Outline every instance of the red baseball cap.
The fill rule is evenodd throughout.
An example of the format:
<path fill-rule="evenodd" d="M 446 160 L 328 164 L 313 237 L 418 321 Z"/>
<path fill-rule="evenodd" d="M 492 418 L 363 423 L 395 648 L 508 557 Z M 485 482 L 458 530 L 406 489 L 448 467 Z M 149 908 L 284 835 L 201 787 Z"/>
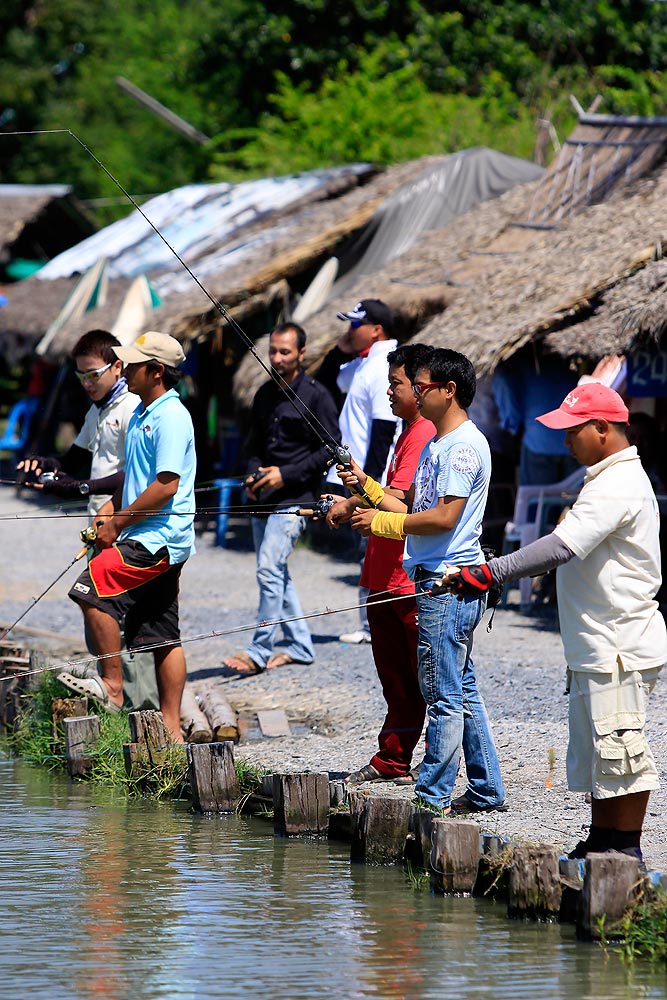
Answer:
<path fill-rule="evenodd" d="M 576 387 L 565 398 L 559 407 L 536 418 L 539 422 L 552 429 L 565 429 L 579 425 L 591 420 L 604 419 L 610 422 L 627 424 L 629 412 L 620 395 L 614 390 L 600 382 L 590 382 Z"/>

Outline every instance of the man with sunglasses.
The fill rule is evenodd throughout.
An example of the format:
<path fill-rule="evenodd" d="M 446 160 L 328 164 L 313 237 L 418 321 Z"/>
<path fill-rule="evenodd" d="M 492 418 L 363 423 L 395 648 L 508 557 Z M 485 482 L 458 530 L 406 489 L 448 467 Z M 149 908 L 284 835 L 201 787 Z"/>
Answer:
<path fill-rule="evenodd" d="M 81 607 L 101 663 L 101 677 L 79 678 L 65 671 L 57 678 L 70 689 L 88 696 L 108 710 L 116 713 L 123 704 L 123 681 L 121 657 L 121 622 L 128 649 L 148 647 L 152 652 L 162 714 L 167 728 L 176 742 L 180 742 L 180 704 L 187 671 L 179 631 L 179 581 L 183 564 L 194 551 L 194 530 L 196 458 L 192 420 L 175 390 L 181 376 L 178 368 L 185 356 L 179 343 L 168 335 L 152 331 L 140 336 L 131 346 L 115 348 L 131 388 L 141 398 L 127 429 L 125 484 L 97 513 L 97 553 L 68 593 Z"/>
<path fill-rule="evenodd" d="M 419 801 L 443 811 L 487 811 L 507 808 L 499 763 L 486 710 L 477 686 L 472 657 L 473 632 L 486 607 L 486 595 L 455 595 L 447 591 L 433 592 L 448 564 L 467 565 L 483 562 L 480 538 L 491 470 L 490 452 L 487 441 L 466 413 L 475 395 L 476 379 L 472 364 L 464 355 L 451 350 L 435 349 L 411 381 L 420 414 L 434 423 L 437 435 L 424 447 L 405 503 L 386 491 L 356 468 L 352 470 L 379 510 L 357 510 L 350 523 L 364 535 L 405 539 L 403 566 L 416 585 L 419 635 L 419 682 L 427 707 L 427 749 L 415 788 Z M 465 794 L 452 802 L 452 793 L 462 750 L 466 765 L 467 785 Z"/>
<path fill-rule="evenodd" d="M 326 385 L 330 381 L 333 368 L 338 365 L 336 381 L 338 390 L 346 397 L 339 417 L 341 440 L 368 473 L 379 481 L 384 480 L 391 448 L 397 436 L 398 422 L 390 407 L 386 391 L 389 369 L 387 357 L 397 346 L 397 341 L 392 338 L 394 319 L 392 309 L 381 300 L 369 298 L 359 301 L 350 312 L 337 312 L 337 319 L 349 323 L 346 332 L 336 348 L 329 352 L 316 377 Z M 360 613 L 360 628 L 340 636 L 341 642 L 358 643 L 371 641 L 366 611 L 363 607 Z M 339 479 L 333 466 L 327 475 L 327 482 L 339 487 Z M 367 588 L 360 588 L 360 604 L 365 603 L 368 593 Z M 360 556 L 363 562 L 365 542 L 360 546 Z"/>
<path fill-rule="evenodd" d="M 66 499 L 88 498 L 88 512 L 91 519 L 122 483 L 125 460 L 125 439 L 130 418 L 139 401 L 138 396 L 130 392 L 122 372 L 122 365 L 113 350 L 120 345 L 116 337 L 104 330 L 92 330 L 82 336 L 71 352 L 75 365 L 75 374 L 91 404 L 82 427 L 70 449 L 60 458 L 29 456 L 22 460 L 17 467 L 26 486 Z M 43 482 L 39 481 L 43 472 L 53 473 L 55 478 Z"/>

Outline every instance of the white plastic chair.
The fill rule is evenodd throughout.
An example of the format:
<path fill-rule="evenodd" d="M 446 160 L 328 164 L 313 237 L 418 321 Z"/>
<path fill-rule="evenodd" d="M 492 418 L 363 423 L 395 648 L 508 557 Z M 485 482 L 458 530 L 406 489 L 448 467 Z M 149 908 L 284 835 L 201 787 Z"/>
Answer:
<path fill-rule="evenodd" d="M 580 467 L 562 481 L 546 485 L 524 485 L 518 487 L 513 518 L 506 524 L 503 542 L 503 554 L 509 553 L 517 548 L 526 546 L 549 532 L 553 527 L 561 510 L 575 499 L 583 483 L 586 468 Z M 533 582 L 532 578 L 526 577 L 519 580 L 520 605 L 529 605 L 531 601 Z M 506 589 L 502 602 L 506 604 Z"/>

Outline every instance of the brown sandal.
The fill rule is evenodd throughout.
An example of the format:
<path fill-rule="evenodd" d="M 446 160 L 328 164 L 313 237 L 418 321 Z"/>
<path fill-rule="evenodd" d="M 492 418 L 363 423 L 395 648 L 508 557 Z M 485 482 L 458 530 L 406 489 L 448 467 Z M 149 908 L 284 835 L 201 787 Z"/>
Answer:
<path fill-rule="evenodd" d="M 262 672 L 262 668 L 244 652 L 240 652 L 232 655 L 225 659 L 222 665 L 223 669 L 221 672 L 223 677 L 228 677 L 231 679 L 240 679 L 246 677 L 254 676 Z"/>

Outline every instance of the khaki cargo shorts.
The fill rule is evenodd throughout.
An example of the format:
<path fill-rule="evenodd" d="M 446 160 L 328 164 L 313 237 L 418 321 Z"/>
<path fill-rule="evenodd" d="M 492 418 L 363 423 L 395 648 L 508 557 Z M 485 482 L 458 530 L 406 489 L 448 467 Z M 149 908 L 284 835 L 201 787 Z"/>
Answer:
<path fill-rule="evenodd" d="M 591 792 L 594 798 L 601 799 L 657 789 L 659 784 L 656 766 L 645 736 L 646 704 L 662 668 L 658 667 L 644 671 L 625 671 L 617 665 L 611 673 L 571 671 L 570 677 L 569 724 L 569 742 L 566 764 L 568 786 L 572 791 Z"/>

